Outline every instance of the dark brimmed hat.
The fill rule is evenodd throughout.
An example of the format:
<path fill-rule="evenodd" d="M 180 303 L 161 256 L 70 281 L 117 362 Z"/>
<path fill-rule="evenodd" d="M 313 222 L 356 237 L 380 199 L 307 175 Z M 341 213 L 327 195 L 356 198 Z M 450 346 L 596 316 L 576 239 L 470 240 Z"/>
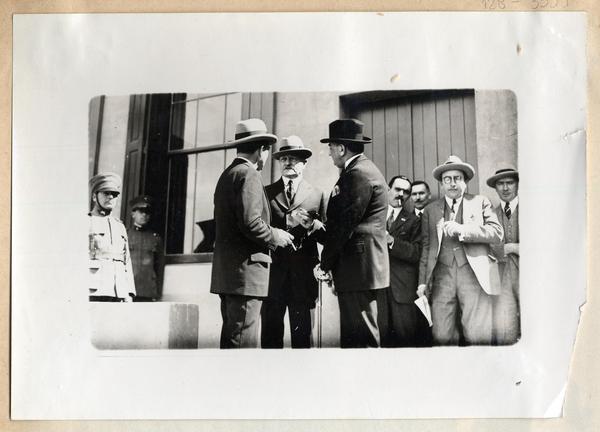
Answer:
<path fill-rule="evenodd" d="M 288 137 L 282 138 L 280 147 L 278 151 L 273 153 L 272 156 L 273 158 L 278 159 L 282 156 L 287 155 L 297 156 L 299 158 L 305 160 L 312 156 L 312 151 L 304 146 L 302 140 L 298 136 L 292 135 Z"/>
<path fill-rule="evenodd" d="M 111 172 L 104 172 L 96 175 L 92 177 L 89 181 L 89 186 L 91 195 L 93 195 L 97 192 L 115 192 L 120 194 L 121 192 L 122 181 L 120 176 L 115 173 Z"/>
<path fill-rule="evenodd" d="M 496 171 L 495 174 L 486 180 L 486 184 L 491 187 L 494 188 L 497 181 L 501 179 L 509 177 L 519 180 L 519 174 L 513 165 L 508 164 L 504 164 L 504 167 Z"/>
<path fill-rule="evenodd" d="M 463 172 L 465 176 L 465 180 L 468 181 L 472 179 L 475 173 L 473 166 L 469 164 L 462 161 L 459 157 L 454 155 L 450 155 L 446 161 L 442 164 L 436 167 L 432 172 L 433 177 L 438 181 L 441 181 L 442 174 L 447 171 L 452 170 L 458 170 Z"/>
<path fill-rule="evenodd" d="M 235 135 L 235 140 L 227 143 L 229 147 L 236 147 L 241 144 L 254 141 L 265 141 L 271 144 L 275 143 L 278 139 L 275 135 L 267 133 L 267 129 L 265 123 L 259 119 L 254 118 L 240 121 L 236 124 Z"/>
<path fill-rule="evenodd" d="M 147 195 L 142 195 L 136 197 L 130 201 L 131 210 L 133 211 L 137 209 L 144 208 L 151 209 L 153 205 L 153 198 Z"/>
<path fill-rule="evenodd" d="M 372 142 L 371 138 L 364 136 L 363 131 L 364 124 L 360 121 L 355 119 L 340 119 L 334 121 L 329 124 L 329 138 L 324 138 L 319 141 L 323 143 L 329 143 L 333 142 L 338 143 L 358 143 L 367 144 Z"/>

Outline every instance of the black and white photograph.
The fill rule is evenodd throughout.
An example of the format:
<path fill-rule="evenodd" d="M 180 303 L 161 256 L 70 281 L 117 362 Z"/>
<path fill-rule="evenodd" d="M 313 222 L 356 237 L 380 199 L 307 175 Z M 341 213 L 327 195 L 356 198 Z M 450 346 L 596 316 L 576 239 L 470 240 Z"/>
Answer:
<path fill-rule="evenodd" d="M 515 344 L 520 337 L 517 124 L 517 96 L 509 90 L 436 90 L 284 93 L 280 92 L 177 93 L 95 97 L 90 103 L 90 299 L 92 306 L 94 345 L 100 348 L 309 348 L 313 347 L 384 348 Z"/>
<path fill-rule="evenodd" d="M 560 418 L 586 294 L 586 18 L 584 13 L 347 13 L 18 14 L 14 15 L 11 258 L 11 418 L 23 420 L 363 419 Z"/>

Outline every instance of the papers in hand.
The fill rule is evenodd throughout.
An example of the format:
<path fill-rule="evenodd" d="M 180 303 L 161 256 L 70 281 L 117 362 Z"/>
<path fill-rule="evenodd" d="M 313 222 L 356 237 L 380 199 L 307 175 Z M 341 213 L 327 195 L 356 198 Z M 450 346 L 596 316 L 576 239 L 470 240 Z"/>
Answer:
<path fill-rule="evenodd" d="M 430 306 L 428 302 L 427 298 L 425 295 L 418 297 L 414 302 L 423 314 L 427 320 L 430 328 L 431 326 L 432 328 L 432 323 Z"/>

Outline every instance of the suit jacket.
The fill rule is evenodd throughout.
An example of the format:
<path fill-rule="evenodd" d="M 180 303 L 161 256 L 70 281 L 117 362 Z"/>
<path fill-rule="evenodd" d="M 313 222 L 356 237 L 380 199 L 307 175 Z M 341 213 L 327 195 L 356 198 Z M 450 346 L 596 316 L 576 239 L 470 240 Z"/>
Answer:
<path fill-rule="evenodd" d="M 260 297 L 267 296 L 268 289 L 269 267 L 271 262 L 270 249 L 274 249 L 274 233 L 270 226 L 270 212 L 268 200 L 265 194 L 260 173 L 245 160 L 236 158 L 219 178 L 214 195 L 214 214 L 216 233 L 211 282 L 211 292 L 219 294 L 233 294 Z"/>
<path fill-rule="evenodd" d="M 416 292 L 417 287 L 419 263 L 421 252 L 421 220 L 415 215 L 414 211 L 409 211 L 403 207 L 396 218 L 389 230 L 389 234 L 395 239 L 392 247 L 389 251 L 390 267 L 390 287 L 392 295 L 395 301 L 399 303 L 403 303 L 412 304 L 417 297 Z"/>
<path fill-rule="evenodd" d="M 291 248 L 280 248 L 274 251 L 272 255 L 273 262 L 271 268 L 269 283 L 269 298 L 286 298 L 301 302 L 314 302 L 318 294 L 318 284 L 313 275 L 313 269 L 319 261 L 316 237 L 311 235 L 305 238 L 300 249 L 295 251 Z M 286 216 L 298 208 L 316 212 L 324 219 L 325 205 L 325 198 L 323 192 L 314 187 L 304 180 L 300 181 L 291 207 L 285 194 L 283 178 L 264 188 L 271 207 L 272 226 L 283 229 L 287 229 Z"/>
<path fill-rule="evenodd" d="M 342 171 L 329 199 L 326 218 L 326 227 L 324 247 L 321 256 L 321 269 L 332 271 L 335 287 L 338 292 L 361 291 L 389 287 L 389 261 L 386 237 L 386 223 L 388 203 L 388 187 L 382 175 L 373 162 L 362 153 Z"/>
<path fill-rule="evenodd" d="M 492 249 L 495 257 L 498 259 L 500 272 L 502 276 L 502 283 L 512 287 L 518 287 L 519 281 L 519 255 L 511 254 L 506 255 L 504 252 L 504 244 L 509 243 L 519 243 L 519 207 L 518 204 L 509 221 L 505 214 L 502 205 L 493 208 L 499 220 L 503 227 L 505 235 L 503 241 L 493 244 Z"/>
<path fill-rule="evenodd" d="M 164 264 L 163 243 L 161 237 L 156 233 L 145 227 L 141 228 L 132 225 L 127 231 L 134 278 L 136 289 L 136 296 L 141 297 L 157 298 L 161 295 L 164 271 Z"/>
<path fill-rule="evenodd" d="M 466 229 L 466 233 L 462 241 L 467 260 L 473 271 L 482 289 L 489 295 L 496 295 L 500 293 L 500 282 L 497 261 L 490 253 L 490 244 L 503 240 L 503 230 L 488 198 L 481 195 L 464 194 L 462 203 L 463 217 L 463 225 Z M 442 224 L 444 220 L 444 210 L 445 200 L 442 198 L 431 203 L 425 208 L 421 218 L 422 226 L 422 242 L 423 248 L 420 260 L 419 277 L 419 284 L 427 284 L 431 290 L 431 276 L 436 265 L 442 239 Z"/>

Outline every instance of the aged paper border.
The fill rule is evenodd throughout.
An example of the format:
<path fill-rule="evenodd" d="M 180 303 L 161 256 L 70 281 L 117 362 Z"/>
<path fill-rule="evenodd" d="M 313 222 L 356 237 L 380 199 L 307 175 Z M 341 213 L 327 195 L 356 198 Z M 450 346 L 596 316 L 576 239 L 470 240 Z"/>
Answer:
<path fill-rule="evenodd" d="M 381 430 L 394 430 L 400 427 L 404 430 L 478 430 L 497 431 L 516 430 L 539 431 L 591 431 L 600 429 L 600 413 L 595 408 L 600 405 L 600 366 L 597 361 L 600 351 L 600 317 L 592 313 L 600 302 L 598 285 L 600 281 L 600 269 L 593 265 L 600 257 L 598 250 L 600 226 L 598 219 L 600 208 L 600 175 L 592 169 L 600 162 L 599 137 L 600 91 L 597 87 L 600 50 L 600 5 L 591 0 L 585 1 L 570 0 L 568 10 L 588 12 L 588 142 L 587 150 L 588 222 L 588 302 L 584 308 L 575 348 L 564 407 L 564 418 L 552 420 L 472 420 L 302 421 L 204 421 L 154 422 L 150 421 L 30 422 L 9 422 L 10 350 L 9 338 L 10 322 L 10 207 L 6 204 L 0 208 L 0 240 L 3 246 L 0 268 L 0 276 L 4 289 L 0 297 L 0 326 L 2 355 L 0 359 L 0 405 L 2 409 L 0 429 L 11 431 L 97 430 L 101 431 L 194 430 L 199 428 L 220 431 L 259 429 L 264 430 L 301 430 L 317 428 L 331 430 L 362 430 L 367 427 Z M 0 161 L 0 188 L 7 203 L 10 196 L 11 124 L 11 77 L 12 13 L 174 12 L 335 11 L 402 11 L 419 10 L 442 11 L 484 11 L 483 0 L 457 1 L 430 0 L 426 2 L 396 1 L 349 1 L 342 3 L 334 1 L 231 1 L 226 3 L 215 1 L 127 1 L 28 1 L 2 0 L 0 20 L 1 25 L 0 48 L 3 54 L 0 63 L 1 97 L 0 120 L 0 135 L 2 154 Z M 505 11 L 533 11 L 532 2 L 523 0 L 515 2 L 507 0 Z"/>

